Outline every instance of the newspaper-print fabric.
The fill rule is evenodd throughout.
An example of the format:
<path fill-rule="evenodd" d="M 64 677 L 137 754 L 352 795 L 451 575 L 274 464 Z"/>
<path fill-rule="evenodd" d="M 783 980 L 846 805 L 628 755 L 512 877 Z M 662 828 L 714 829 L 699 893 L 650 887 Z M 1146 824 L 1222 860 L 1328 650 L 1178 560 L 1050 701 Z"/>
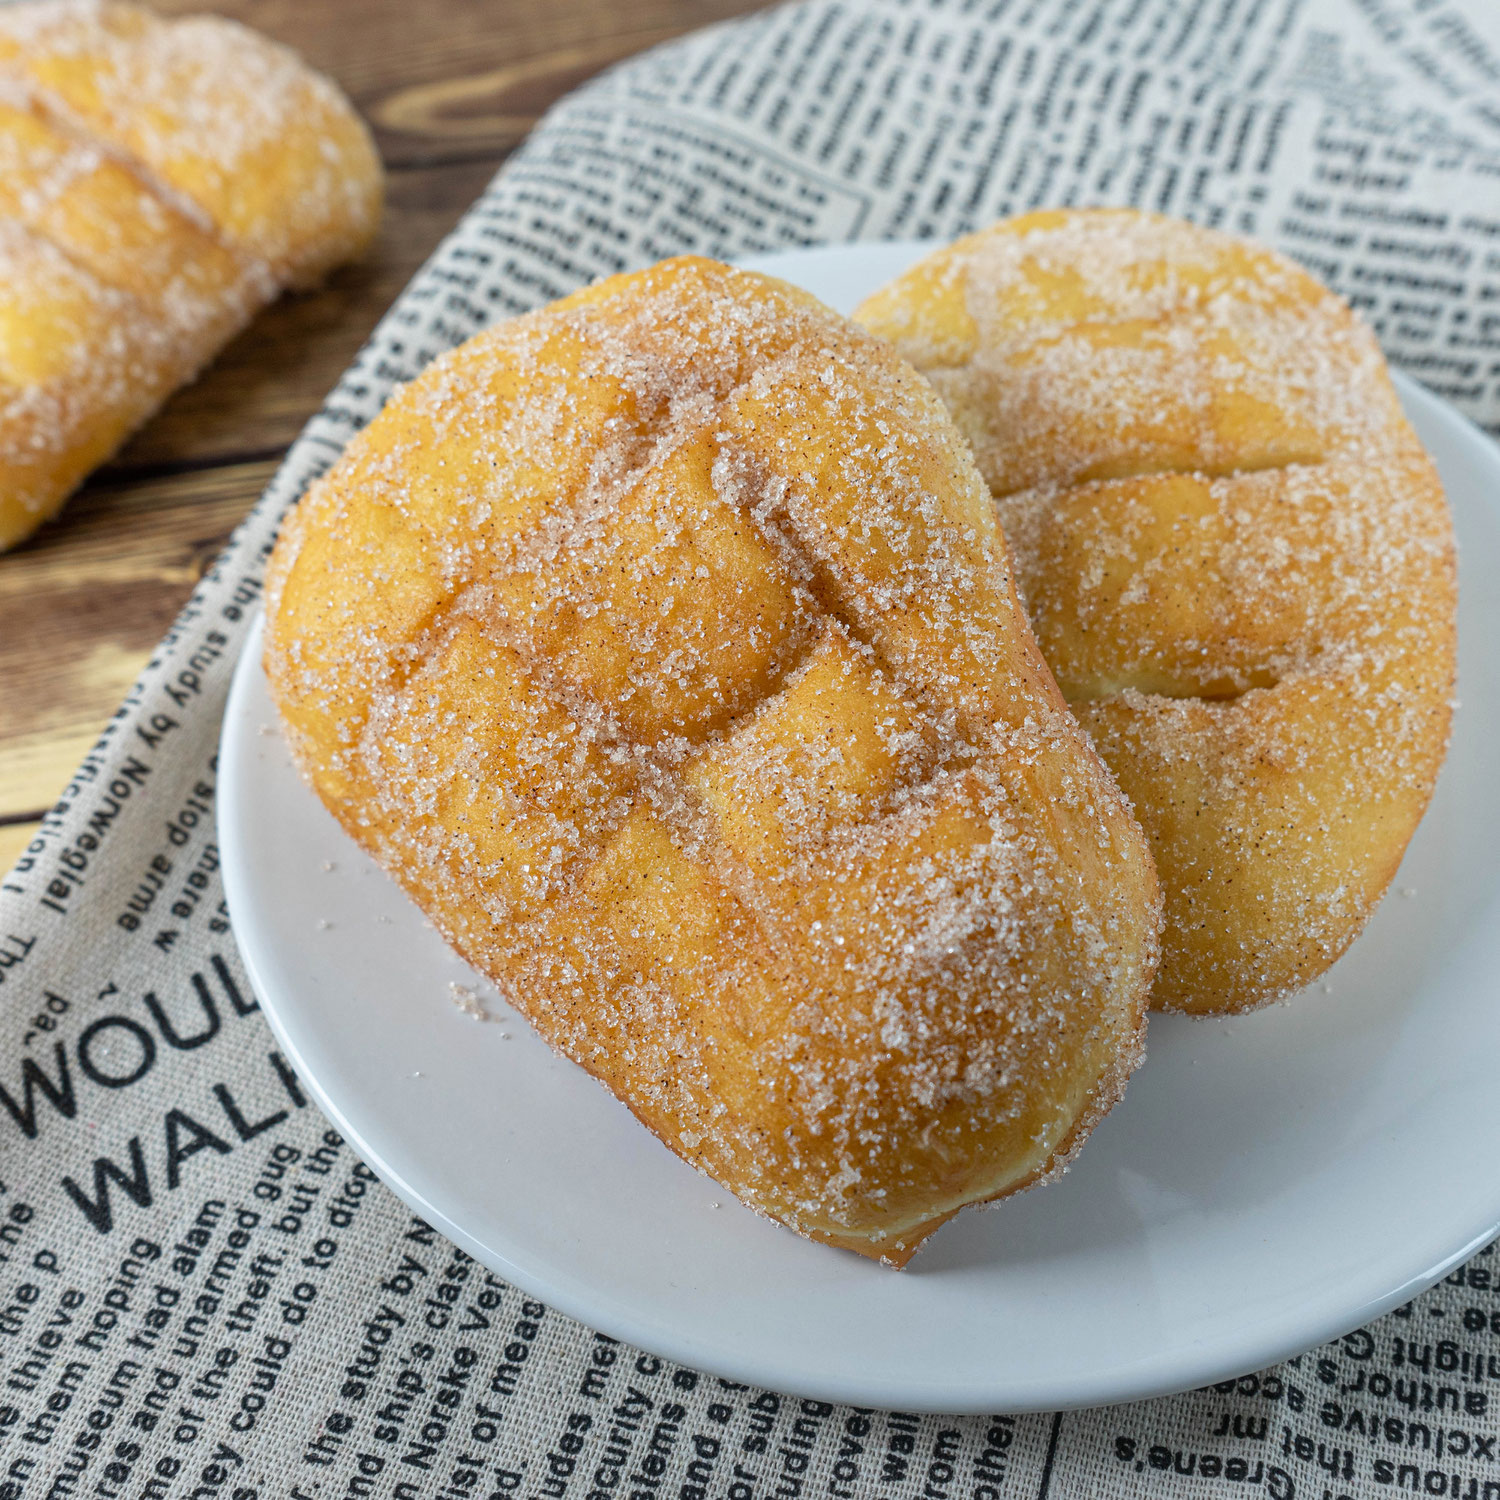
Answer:
<path fill-rule="evenodd" d="M 821 240 L 950 235 L 1039 204 L 1134 203 L 1259 236 L 1297 256 L 1363 310 L 1394 359 L 1490 430 L 1500 429 L 1500 19 L 1488 0 L 809 0 L 696 34 L 621 66 L 557 105 L 395 305 L 209 574 L 0 891 L 0 1500 L 37 1496 L 432 1497 L 538 1496 L 558 1500 L 954 1500 L 1249 1495 L 1320 1500 L 1407 1493 L 1500 1500 L 1500 1263 L 1489 1251 L 1383 1321 L 1270 1371 L 1136 1406 L 1048 1415 L 947 1418 L 849 1409 L 724 1383 L 592 1333 L 503 1284 L 408 1214 L 318 1116 L 267 1031 L 239 965 L 219 883 L 214 829 L 215 749 L 225 694 L 279 516 L 402 379 L 486 323 L 556 298 L 595 277 L 688 249 L 727 258 Z"/>

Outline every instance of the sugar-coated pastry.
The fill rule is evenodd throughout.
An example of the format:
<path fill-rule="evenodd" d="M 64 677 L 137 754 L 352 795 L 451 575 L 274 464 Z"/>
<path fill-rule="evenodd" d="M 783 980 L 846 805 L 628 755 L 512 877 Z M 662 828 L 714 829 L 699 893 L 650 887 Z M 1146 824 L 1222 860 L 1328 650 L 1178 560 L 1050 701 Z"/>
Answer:
<path fill-rule="evenodd" d="M 1450 519 L 1437 475 L 1402 413 L 1375 340 L 1341 300 L 1288 260 L 1260 246 L 1175 220 L 1122 210 L 1041 212 L 1003 223 L 932 255 L 865 303 L 855 315 L 929 376 L 973 447 L 1016 561 L 1017 580 L 1044 653 L 1069 701 L 1126 792 L 1152 843 L 1167 908 L 1156 1007 L 1205 1013 L 1245 1010 L 1289 994 L 1324 972 L 1358 932 L 1390 881 L 1427 803 L 1446 748 L 1455 657 L 1455 578 Z"/>
<path fill-rule="evenodd" d="M 34 0 L 0 7 L 0 550 L 21 540 L 57 510 L 80 480 L 285 286 L 307 286 L 368 243 L 378 219 L 382 173 L 368 133 L 338 89 L 286 50 L 238 24 L 209 16 L 167 20 L 135 5 L 89 0 Z"/>
<path fill-rule="evenodd" d="M 926 1235 L 965 1205 L 1010 1193 L 1060 1167 L 1115 1100 L 1138 1059 L 1160 914 L 1143 834 L 1059 695 L 1013 593 L 1005 549 L 981 477 L 931 388 L 883 344 L 782 282 L 682 258 L 612 280 L 469 340 L 396 395 L 291 515 L 271 564 L 266 667 L 298 761 L 327 806 L 552 1044 L 606 1083 L 667 1146 L 764 1213 L 815 1239 L 902 1265 Z"/>

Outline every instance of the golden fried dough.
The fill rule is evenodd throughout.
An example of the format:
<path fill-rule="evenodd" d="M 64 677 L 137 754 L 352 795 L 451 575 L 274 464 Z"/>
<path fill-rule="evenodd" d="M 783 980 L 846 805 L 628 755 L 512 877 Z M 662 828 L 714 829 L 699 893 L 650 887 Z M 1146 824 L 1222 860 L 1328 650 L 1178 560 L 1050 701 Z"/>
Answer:
<path fill-rule="evenodd" d="M 973 447 L 1016 561 L 1018 586 L 1057 681 L 1131 800 L 1151 841 L 1167 905 L 1156 1007 L 1205 1013 L 1247 1010 L 1293 992 L 1328 969 L 1360 929 L 1392 877 L 1428 800 L 1447 745 L 1455 648 L 1455 582 L 1450 520 L 1436 473 L 1402 414 L 1374 338 L 1338 298 L 1286 259 L 1256 245 L 1155 215 L 1100 210 L 1036 213 L 995 226 L 931 256 L 866 302 L 855 315 L 930 377 Z"/>
<path fill-rule="evenodd" d="M 902 1265 L 925 1236 L 966 1204 L 1007 1194 L 1060 1167 L 1114 1101 L 1138 1059 L 1159 916 L 1154 874 L 1141 832 L 1060 697 L 1012 591 L 1004 546 L 979 474 L 930 387 L 882 345 L 789 285 L 684 258 L 613 280 L 471 339 L 399 393 L 291 515 L 270 566 L 266 667 L 299 763 L 329 808 L 552 1044 L 606 1083 L 672 1149 L 764 1213 L 811 1237 Z"/>
<path fill-rule="evenodd" d="M 284 287 L 308 285 L 368 243 L 378 218 L 382 174 L 369 135 L 337 88 L 279 46 L 232 22 L 204 16 L 168 21 L 132 4 L 35 1 L 0 7 L 0 550 L 21 540 L 57 510 L 76 484 Z"/>

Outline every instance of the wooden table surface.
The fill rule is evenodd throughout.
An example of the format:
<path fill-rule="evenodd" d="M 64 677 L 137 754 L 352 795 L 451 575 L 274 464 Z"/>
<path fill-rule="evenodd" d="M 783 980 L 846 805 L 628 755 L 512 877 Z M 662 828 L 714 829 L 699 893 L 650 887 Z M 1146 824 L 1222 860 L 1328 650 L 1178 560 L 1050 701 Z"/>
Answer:
<path fill-rule="evenodd" d="M 285 299 L 260 317 L 194 385 L 184 390 L 26 546 L 0 557 L 0 869 L 17 856 L 234 526 L 254 502 L 292 440 L 395 296 L 544 109 L 558 96 L 612 62 L 674 35 L 753 8 L 758 0 L 361 0 L 154 0 L 161 11 L 219 10 L 286 42 L 339 81 L 373 127 L 387 170 L 387 207 L 378 243 L 364 264 L 345 268 L 314 294 Z"/>

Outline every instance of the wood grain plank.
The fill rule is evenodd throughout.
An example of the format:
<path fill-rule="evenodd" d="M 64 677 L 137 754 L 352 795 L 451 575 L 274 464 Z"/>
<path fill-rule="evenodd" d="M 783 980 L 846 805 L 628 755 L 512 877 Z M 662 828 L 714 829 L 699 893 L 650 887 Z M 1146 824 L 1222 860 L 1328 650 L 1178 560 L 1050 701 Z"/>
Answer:
<path fill-rule="evenodd" d="M 209 8 L 241 20 L 296 48 L 313 64 L 337 78 L 373 126 L 385 161 L 392 167 L 478 157 L 490 160 L 517 144 L 541 113 L 560 95 L 608 65 L 673 36 L 759 7 L 765 0 L 605 0 L 508 0 L 503 4 L 476 4 L 471 0 L 362 0 L 353 25 L 349 6 L 279 0 L 155 0 L 159 9 L 181 13 Z"/>
<path fill-rule="evenodd" d="M 79 525 L 67 532 L 53 528 L 31 546 L 0 561 L 0 642 L 4 643 L 5 691 L 0 700 L 0 820 L 35 814 L 51 804 L 142 667 L 190 591 L 272 475 L 276 463 L 265 460 L 118 486 L 96 484 L 75 499 Z"/>
<path fill-rule="evenodd" d="M 35 820 L 23 823 L 0 825 L 0 879 L 16 861 L 38 831 L 40 825 Z"/>

